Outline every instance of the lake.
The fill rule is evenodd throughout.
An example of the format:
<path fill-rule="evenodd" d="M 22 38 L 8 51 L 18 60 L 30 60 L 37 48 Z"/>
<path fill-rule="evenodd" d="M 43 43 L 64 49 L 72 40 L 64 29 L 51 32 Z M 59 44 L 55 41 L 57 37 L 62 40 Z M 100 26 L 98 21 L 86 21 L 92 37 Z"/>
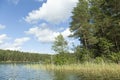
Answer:
<path fill-rule="evenodd" d="M 40 69 L 36 69 L 28 67 L 27 68 L 25 64 L 0 64 L 0 80 L 80 80 L 75 74 L 69 73 L 65 73 L 57 71 L 48 71 Z"/>
<path fill-rule="evenodd" d="M 32 67 L 27 65 L 28 64 L 0 64 L 0 80 L 108 80 L 106 79 L 99 78 L 95 79 L 85 78 L 81 76 L 80 75 L 79 73 L 71 72 L 54 71 L 50 71 L 41 69 L 36 69 Z M 114 79 L 113 79 L 111 80 L 116 80 Z"/>

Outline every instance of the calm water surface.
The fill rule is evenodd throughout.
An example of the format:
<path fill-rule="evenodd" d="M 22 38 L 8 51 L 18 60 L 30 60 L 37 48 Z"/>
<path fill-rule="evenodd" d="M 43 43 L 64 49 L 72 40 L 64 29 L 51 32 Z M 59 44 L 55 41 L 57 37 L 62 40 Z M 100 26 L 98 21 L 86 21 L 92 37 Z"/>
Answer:
<path fill-rule="evenodd" d="M 24 64 L 0 64 L 0 80 L 81 80 L 80 77 L 73 73 L 66 72 L 66 73 L 55 71 L 48 71 L 40 69 L 34 69 L 30 67 L 26 67 L 26 65 Z"/>

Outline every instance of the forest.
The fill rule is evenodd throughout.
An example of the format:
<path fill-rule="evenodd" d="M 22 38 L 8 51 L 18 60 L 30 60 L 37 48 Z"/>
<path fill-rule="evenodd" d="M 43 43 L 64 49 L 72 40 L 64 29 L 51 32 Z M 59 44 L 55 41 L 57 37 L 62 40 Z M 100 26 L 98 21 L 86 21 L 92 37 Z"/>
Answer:
<path fill-rule="evenodd" d="M 15 51 L 5 50 L 0 50 L 0 62 L 40 62 L 41 63 L 46 61 L 47 63 L 47 60 L 50 60 L 50 55 L 46 54 L 30 53 L 26 52 Z"/>

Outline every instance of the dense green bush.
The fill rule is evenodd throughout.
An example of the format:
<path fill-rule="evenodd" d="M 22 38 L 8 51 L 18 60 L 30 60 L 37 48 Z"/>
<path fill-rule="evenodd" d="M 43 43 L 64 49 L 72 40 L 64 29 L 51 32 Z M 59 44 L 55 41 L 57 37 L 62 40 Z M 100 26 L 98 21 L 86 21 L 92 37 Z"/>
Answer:
<path fill-rule="evenodd" d="M 112 54 L 108 55 L 108 58 L 112 61 L 116 63 L 120 63 L 120 52 L 116 53 L 110 53 Z"/>
<path fill-rule="evenodd" d="M 80 61 L 81 62 L 91 62 L 94 57 L 93 53 L 89 50 L 84 48 L 82 48 L 78 46 L 79 47 L 76 47 L 75 51 L 76 59 Z"/>
<path fill-rule="evenodd" d="M 68 64 L 72 64 L 76 62 L 76 58 L 74 54 L 66 53 L 62 53 L 60 54 L 56 54 L 53 59 L 54 63 L 54 64 L 59 65 Z"/>
<path fill-rule="evenodd" d="M 104 63 L 104 59 L 101 57 L 96 57 L 94 61 L 95 63 L 99 64 L 100 63 Z"/>

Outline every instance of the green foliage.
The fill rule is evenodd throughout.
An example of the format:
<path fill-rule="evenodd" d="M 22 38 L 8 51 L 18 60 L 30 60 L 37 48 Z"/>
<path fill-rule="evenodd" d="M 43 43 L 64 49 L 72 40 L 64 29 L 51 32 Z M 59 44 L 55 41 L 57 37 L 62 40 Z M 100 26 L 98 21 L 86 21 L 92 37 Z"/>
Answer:
<path fill-rule="evenodd" d="M 48 59 L 50 60 L 50 55 L 46 54 L 40 54 L 32 53 L 22 52 L 16 51 L 4 50 L 0 50 L 0 61 L 4 61 L 7 62 L 5 61 L 14 62 L 45 62 L 47 58 Z"/>
<path fill-rule="evenodd" d="M 61 34 L 56 37 L 54 42 L 52 48 L 56 53 L 66 53 L 68 48 L 67 45 L 68 43 L 67 42 Z"/>
<path fill-rule="evenodd" d="M 95 27 L 91 24 L 91 16 L 90 18 L 91 14 L 90 13 L 89 2 L 85 0 L 79 0 L 79 4 L 78 2 L 77 7 L 75 7 L 73 13 L 72 20 L 70 28 L 73 33 L 73 37 L 78 38 L 83 46 L 86 48 L 90 48 L 90 45 L 92 45 L 96 43 L 96 40 L 97 42 L 95 35 L 94 37 L 94 33 L 95 29 L 94 31 Z"/>
<path fill-rule="evenodd" d="M 104 59 L 101 57 L 96 57 L 94 61 L 94 63 L 101 64 L 99 63 L 104 63 Z"/>
<path fill-rule="evenodd" d="M 120 52 L 116 53 L 112 53 L 109 55 L 108 55 L 110 60 L 114 61 L 116 63 L 120 63 Z"/>
<path fill-rule="evenodd" d="M 54 62 L 54 64 L 59 65 L 61 65 L 71 63 L 74 61 L 72 57 L 70 57 L 70 54 L 68 52 L 67 42 L 61 34 L 56 37 L 52 47 L 52 49 L 57 53 L 59 54 L 55 55 L 53 60 Z"/>
<path fill-rule="evenodd" d="M 93 53 L 89 50 L 84 48 L 82 48 L 79 46 L 77 46 L 75 50 L 75 54 L 78 61 L 85 62 L 91 62 L 92 58 L 94 57 Z"/>
<path fill-rule="evenodd" d="M 77 60 L 82 61 L 89 61 L 90 58 L 95 58 L 95 61 L 99 63 L 100 62 L 104 59 L 109 62 L 109 58 L 108 55 L 111 56 L 111 60 L 115 62 L 117 62 L 119 61 L 120 43 L 120 8 L 120 0 L 79 0 L 79 1 L 76 7 L 74 8 L 73 13 L 72 19 L 71 23 L 70 28 L 73 33 L 72 37 L 78 38 L 80 40 L 81 46 L 81 47 L 76 48 L 75 52 L 77 59 Z M 95 57 L 91 57 L 91 53 L 93 56 Z"/>
<path fill-rule="evenodd" d="M 95 36 L 99 39 L 100 38 L 104 38 L 102 37 L 107 38 L 105 39 L 109 41 L 113 44 L 113 48 L 110 50 L 114 52 L 119 52 L 120 48 L 120 41 L 119 43 L 120 39 L 120 24 L 119 26 L 120 18 L 120 10 L 119 8 L 120 4 L 120 0 L 91 0 L 92 5 L 91 8 L 91 12 L 93 17 L 94 23 L 93 25 L 95 26 L 96 30 Z"/>
<path fill-rule="evenodd" d="M 57 54 L 54 59 L 54 64 L 58 65 L 62 65 L 66 63 L 67 59 L 61 54 Z"/>
<path fill-rule="evenodd" d="M 56 54 L 54 57 L 54 61 L 53 59 L 54 63 L 54 64 L 59 65 L 67 64 L 71 64 L 76 62 L 76 59 L 74 55 L 69 53 L 63 53 L 59 54 Z"/>
<path fill-rule="evenodd" d="M 112 47 L 113 46 L 112 43 L 110 43 L 107 39 L 103 38 L 100 38 L 98 44 L 97 42 L 98 51 L 98 55 L 97 56 L 107 55 L 110 54 L 111 51 L 110 50 Z"/>

